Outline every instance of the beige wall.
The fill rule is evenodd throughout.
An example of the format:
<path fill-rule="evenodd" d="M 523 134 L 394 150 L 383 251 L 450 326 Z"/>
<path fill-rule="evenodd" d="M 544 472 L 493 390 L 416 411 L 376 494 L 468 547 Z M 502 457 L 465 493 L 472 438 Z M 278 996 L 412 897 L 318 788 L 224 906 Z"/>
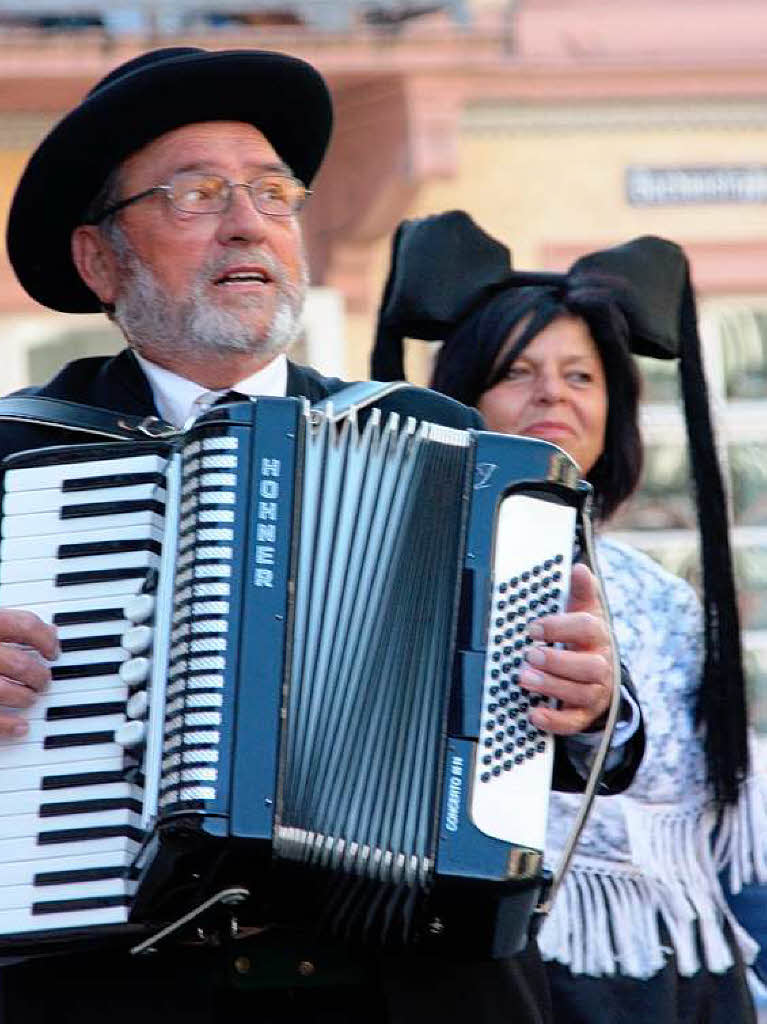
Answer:
<path fill-rule="evenodd" d="M 631 165 L 672 166 L 698 164 L 767 164 L 767 106 L 675 106 L 603 104 L 592 108 L 486 106 L 467 111 L 459 140 L 459 169 L 456 178 L 432 182 L 422 189 L 405 216 L 416 217 L 454 208 L 465 208 L 483 228 L 509 245 L 517 268 L 536 269 L 544 267 L 547 247 L 610 245 L 644 233 L 663 235 L 685 244 L 767 241 L 767 204 L 697 204 L 656 207 L 630 206 L 626 198 L 625 171 Z M 354 376 L 364 376 L 373 328 L 373 314 L 349 316 L 349 368 Z M 375 276 L 382 286 L 388 265 L 389 239 L 377 244 L 374 258 Z M 414 371 L 421 374 L 423 346 L 413 347 Z"/>

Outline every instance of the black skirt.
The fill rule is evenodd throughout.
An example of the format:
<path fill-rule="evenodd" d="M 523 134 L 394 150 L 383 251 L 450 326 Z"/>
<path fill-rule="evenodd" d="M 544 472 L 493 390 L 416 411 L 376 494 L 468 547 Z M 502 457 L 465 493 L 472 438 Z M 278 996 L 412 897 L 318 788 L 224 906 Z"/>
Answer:
<path fill-rule="evenodd" d="M 127 954 L 97 952 L 32 960 L 0 970 L 0 1024 L 211 1024 L 229 1022 L 263 1024 L 425 1024 L 432 1019 L 444 1024 L 553 1024 L 545 970 L 535 944 L 516 957 L 501 961 L 470 961 L 408 955 L 366 958 L 361 975 L 358 969 L 341 977 L 331 968 L 324 979 L 321 970 L 296 984 L 283 985 L 284 976 L 278 969 L 273 978 L 280 983 L 272 987 L 261 977 L 255 985 L 248 984 L 247 975 L 231 969 L 236 960 L 241 969 L 242 955 L 238 949 L 215 952 L 180 950 L 136 960 Z M 259 957 L 251 945 L 248 958 Z"/>
<path fill-rule="evenodd" d="M 555 1020 L 575 1024 L 702 1024 L 756 1024 L 756 1012 L 746 979 L 745 967 L 731 931 L 727 929 L 728 944 L 735 962 L 725 973 L 713 973 L 703 967 L 692 976 L 684 977 L 678 973 L 675 957 L 670 955 L 664 968 L 649 979 L 642 980 L 619 975 L 598 978 L 573 974 L 563 965 L 553 962 L 546 964 L 549 979 Z"/>

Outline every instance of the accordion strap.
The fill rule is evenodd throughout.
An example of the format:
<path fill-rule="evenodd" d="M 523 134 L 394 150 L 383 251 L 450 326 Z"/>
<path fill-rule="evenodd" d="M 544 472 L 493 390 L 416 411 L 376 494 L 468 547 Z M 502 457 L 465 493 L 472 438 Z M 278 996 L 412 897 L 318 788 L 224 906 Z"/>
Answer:
<path fill-rule="evenodd" d="M 19 395 L 0 398 L 0 420 L 50 426 L 120 440 L 159 439 L 172 437 L 182 432 L 155 416 L 139 417 L 120 414 L 104 409 L 73 402 L 45 397 Z M 347 386 L 314 404 L 313 408 L 328 415 L 334 421 L 340 420 L 354 410 L 371 405 L 381 398 L 406 385 L 402 382 L 359 382 Z"/>
<path fill-rule="evenodd" d="M 13 421 L 36 425 L 50 426 L 120 440 L 135 440 L 140 437 L 155 439 L 172 436 L 178 433 L 177 429 L 154 416 L 138 417 L 120 414 L 107 410 L 64 400 L 33 396 L 12 396 L 0 399 L 0 420 Z"/>

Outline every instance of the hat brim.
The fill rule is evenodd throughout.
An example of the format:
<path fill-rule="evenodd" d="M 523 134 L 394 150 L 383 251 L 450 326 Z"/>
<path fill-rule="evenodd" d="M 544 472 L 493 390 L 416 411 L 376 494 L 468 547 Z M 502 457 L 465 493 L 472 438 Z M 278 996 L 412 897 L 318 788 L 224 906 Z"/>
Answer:
<path fill-rule="evenodd" d="M 72 313 L 100 311 L 100 302 L 81 279 L 71 259 L 71 235 L 112 170 L 127 157 L 164 133 L 188 124 L 214 120 L 240 121 L 257 127 L 297 177 L 309 185 L 321 162 L 331 134 L 332 110 L 329 92 L 321 75 L 308 63 L 284 54 L 262 51 L 218 51 L 188 50 L 117 77 L 98 88 L 54 127 L 32 156 L 19 183 L 9 214 L 7 241 L 9 257 L 22 287 L 37 301 L 53 309 Z"/>

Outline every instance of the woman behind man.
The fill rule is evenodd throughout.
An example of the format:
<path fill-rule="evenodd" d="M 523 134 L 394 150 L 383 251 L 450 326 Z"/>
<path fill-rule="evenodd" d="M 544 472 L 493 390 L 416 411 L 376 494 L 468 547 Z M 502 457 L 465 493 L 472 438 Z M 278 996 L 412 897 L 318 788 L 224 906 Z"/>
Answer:
<path fill-rule="evenodd" d="M 625 796 L 597 799 L 554 908 L 538 939 L 549 968 L 555 1019 L 572 1024 L 613 1024 L 617 1021 L 734 1024 L 755 1019 L 742 964 L 754 955 L 754 945 L 728 914 L 716 873 L 725 866 L 734 878 L 767 880 L 767 821 L 763 797 L 748 774 L 742 670 L 722 491 L 711 431 L 686 261 L 680 248 L 661 239 L 645 238 L 583 258 L 565 275 L 512 273 L 507 249 L 483 233 L 465 214 L 456 212 L 401 225 L 395 240 L 394 259 L 381 310 L 372 376 L 387 379 L 402 376 L 402 337 L 441 340 L 431 386 L 480 410 L 489 429 L 540 438 L 565 448 L 594 487 L 596 519 L 602 525 L 638 485 L 643 457 L 638 426 L 639 374 L 630 351 L 669 358 L 681 354 L 682 382 L 701 511 L 706 616 L 691 588 L 634 549 L 601 537 L 596 548 L 621 655 L 643 706 L 647 735 L 646 757 Z M 547 856 L 556 865 L 581 798 L 554 793 L 551 804 Z"/>

